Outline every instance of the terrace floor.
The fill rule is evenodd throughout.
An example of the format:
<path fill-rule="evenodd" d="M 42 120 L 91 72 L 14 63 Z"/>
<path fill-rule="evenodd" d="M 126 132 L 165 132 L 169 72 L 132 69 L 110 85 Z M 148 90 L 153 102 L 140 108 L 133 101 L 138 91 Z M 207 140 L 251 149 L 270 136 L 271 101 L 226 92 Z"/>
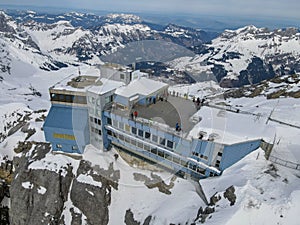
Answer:
<path fill-rule="evenodd" d="M 133 111 L 138 111 L 138 117 L 144 118 L 150 120 L 165 124 L 172 128 L 175 128 L 177 122 L 179 124 L 183 132 L 186 133 L 190 131 L 194 127 L 194 123 L 189 120 L 197 111 L 195 106 L 193 102 L 179 97 L 169 96 L 167 101 L 157 101 L 156 104 L 152 104 L 148 106 L 144 106 L 136 105 L 134 106 Z"/>

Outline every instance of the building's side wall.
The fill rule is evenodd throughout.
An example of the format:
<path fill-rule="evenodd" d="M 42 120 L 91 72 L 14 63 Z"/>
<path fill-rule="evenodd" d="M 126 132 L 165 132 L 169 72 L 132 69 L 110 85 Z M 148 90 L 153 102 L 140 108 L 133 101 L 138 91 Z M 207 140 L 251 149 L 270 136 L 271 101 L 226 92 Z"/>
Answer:
<path fill-rule="evenodd" d="M 54 151 L 61 151 L 69 153 L 83 153 L 85 147 L 90 141 L 88 125 L 88 115 L 87 108 L 76 108 L 76 109 L 69 107 L 58 105 L 52 105 L 43 127 L 46 141 L 50 142 Z M 59 123 L 55 122 L 56 120 L 60 121 Z"/>
<path fill-rule="evenodd" d="M 104 144 L 105 149 L 108 147 L 106 131 L 104 128 L 105 122 L 103 116 L 103 112 L 104 108 L 112 104 L 113 94 L 114 96 L 114 90 L 109 92 L 108 92 L 101 95 L 91 92 L 87 91 L 87 101 L 89 116 L 89 125 L 90 139 L 90 143 L 96 147 L 97 148 L 102 148 Z"/>
<path fill-rule="evenodd" d="M 248 154 L 259 148 L 261 143 L 261 142 L 260 138 L 259 140 L 256 140 L 229 145 L 225 146 L 224 149 L 222 156 L 221 164 L 220 165 L 220 169 L 223 170 L 229 167 L 240 160 Z"/>
<path fill-rule="evenodd" d="M 224 146 L 225 145 L 205 140 L 195 139 L 192 142 L 191 151 L 190 156 L 200 162 L 207 164 L 207 165 L 215 167 L 219 169 L 220 167 L 220 163 L 221 159 L 220 155 L 224 154 L 223 153 Z"/>
<path fill-rule="evenodd" d="M 101 78 L 106 78 L 112 80 L 119 81 L 123 82 L 127 84 L 131 81 L 131 72 L 119 70 L 114 68 L 111 68 L 107 66 L 100 66 L 100 70 Z"/>
<path fill-rule="evenodd" d="M 115 103 L 118 104 L 123 105 L 125 107 L 129 107 L 129 105 L 128 98 L 124 97 L 125 96 L 116 95 L 115 98 Z"/>

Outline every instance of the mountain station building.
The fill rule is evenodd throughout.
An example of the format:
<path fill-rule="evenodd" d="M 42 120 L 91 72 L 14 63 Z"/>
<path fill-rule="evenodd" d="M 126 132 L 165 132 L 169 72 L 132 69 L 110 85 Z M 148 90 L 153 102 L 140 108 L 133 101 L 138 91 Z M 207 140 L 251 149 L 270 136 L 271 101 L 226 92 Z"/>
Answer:
<path fill-rule="evenodd" d="M 195 125 L 190 119 L 197 110 L 193 102 L 186 99 L 170 95 L 168 91 L 169 85 L 149 78 L 147 74 L 140 71 L 132 71 L 129 67 L 113 64 L 105 64 L 100 67 L 100 75 L 94 76 L 73 74 L 49 88 L 51 104 L 51 108 L 43 126 L 46 141 L 51 143 L 53 151 L 58 152 L 83 154 L 86 146 L 90 144 L 97 148 L 106 151 L 113 147 L 135 156 L 158 164 L 181 175 L 190 176 L 197 179 L 219 175 L 227 168 L 232 165 L 251 152 L 260 147 L 262 140 L 258 139 L 229 144 L 217 142 L 212 139 L 202 139 L 189 137 L 188 133 Z"/>

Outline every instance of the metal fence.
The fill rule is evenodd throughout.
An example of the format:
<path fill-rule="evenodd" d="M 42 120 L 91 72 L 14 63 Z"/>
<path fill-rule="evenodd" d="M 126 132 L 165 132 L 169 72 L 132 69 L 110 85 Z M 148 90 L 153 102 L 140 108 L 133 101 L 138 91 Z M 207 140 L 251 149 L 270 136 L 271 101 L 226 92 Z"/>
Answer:
<path fill-rule="evenodd" d="M 269 159 L 271 161 L 276 164 L 289 168 L 297 170 L 300 170 L 300 164 L 299 164 L 285 160 L 279 158 L 274 156 L 270 156 Z"/>

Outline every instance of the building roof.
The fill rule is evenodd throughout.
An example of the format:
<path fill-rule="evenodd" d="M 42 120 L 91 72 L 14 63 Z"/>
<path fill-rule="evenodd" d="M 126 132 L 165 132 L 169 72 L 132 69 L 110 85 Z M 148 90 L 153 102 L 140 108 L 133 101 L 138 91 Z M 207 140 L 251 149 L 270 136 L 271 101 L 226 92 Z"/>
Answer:
<path fill-rule="evenodd" d="M 99 79 L 99 75 L 92 76 L 90 75 L 83 75 L 73 74 L 58 82 L 50 88 L 56 90 L 75 91 L 80 92 L 84 92 L 91 86 L 100 86 L 103 84 Z"/>
<path fill-rule="evenodd" d="M 134 80 L 128 84 L 129 85 L 117 89 L 116 92 L 117 95 L 123 96 L 127 98 L 129 98 L 137 94 L 143 95 L 144 96 L 148 96 L 163 88 L 167 88 L 168 86 L 169 85 L 158 81 L 156 81 L 143 77 L 142 78 Z"/>
<path fill-rule="evenodd" d="M 105 78 L 103 78 L 99 80 L 102 84 L 103 85 L 92 86 L 89 88 L 88 89 L 89 92 L 92 92 L 101 95 L 116 89 L 122 86 L 124 86 L 124 83 L 119 81 L 110 80 Z"/>

